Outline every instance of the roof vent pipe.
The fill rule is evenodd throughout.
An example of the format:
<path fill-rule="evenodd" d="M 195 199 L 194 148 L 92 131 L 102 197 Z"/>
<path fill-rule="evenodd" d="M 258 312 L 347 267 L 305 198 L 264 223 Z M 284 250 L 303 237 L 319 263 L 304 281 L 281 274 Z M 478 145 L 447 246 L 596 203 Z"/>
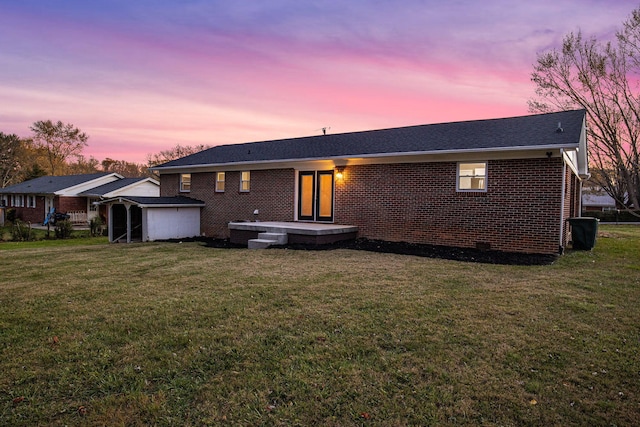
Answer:
<path fill-rule="evenodd" d="M 558 122 L 558 126 L 556 130 L 556 133 L 562 133 L 563 131 L 563 129 L 561 125 L 561 122 Z"/>

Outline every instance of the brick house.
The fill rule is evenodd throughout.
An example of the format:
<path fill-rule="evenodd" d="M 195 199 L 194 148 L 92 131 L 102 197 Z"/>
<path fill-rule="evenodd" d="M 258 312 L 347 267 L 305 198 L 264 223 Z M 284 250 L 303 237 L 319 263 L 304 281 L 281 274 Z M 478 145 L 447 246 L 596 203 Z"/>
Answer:
<path fill-rule="evenodd" d="M 566 219 L 580 214 L 581 181 L 588 177 L 585 111 L 576 110 L 518 117 L 427 125 L 219 146 L 154 167 L 160 176 L 160 192 L 162 197 L 187 196 L 204 202 L 200 217 L 200 230 L 203 235 L 220 238 L 233 237 L 233 225 L 243 221 L 337 224 L 357 227 L 357 236 L 377 240 L 537 254 L 556 254 L 562 251 L 570 236 Z"/>
<path fill-rule="evenodd" d="M 0 189 L 0 204 L 6 208 L 15 209 L 17 218 L 27 222 L 36 223 L 43 223 L 48 213 L 54 208 L 56 212 L 69 213 L 73 222 L 84 223 L 99 215 L 106 216 L 106 211 L 101 212 L 95 202 L 105 198 L 112 197 L 123 194 L 146 196 L 159 196 L 159 182 L 150 178 L 125 178 L 116 173 L 95 173 L 89 174 L 58 176 L 44 176 Z"/>

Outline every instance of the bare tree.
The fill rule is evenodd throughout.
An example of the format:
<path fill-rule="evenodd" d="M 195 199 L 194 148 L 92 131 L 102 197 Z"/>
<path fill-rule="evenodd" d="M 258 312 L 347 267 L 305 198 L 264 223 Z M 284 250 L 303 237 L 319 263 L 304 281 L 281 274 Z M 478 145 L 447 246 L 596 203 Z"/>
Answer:
<path fill-rule="evenodd" d="M 640 196 L 640 89 L 638 85 L 640 73 L 640 7 L 623 24 L 614 41 L 600 42 L 594 37 L 585 39 L 581 32 L 569 34 L 564 38 L 562 48 L 539 54 L 532 75 L 532 80 L 536 85 L 536 98 L 529 100 L 529 109 L 533 112 L 545 112 L 578 108 L 586 109 L 591 165 L 599 172 L 591 178 L 621 205 L 638 209 Z"/>
<path fill-rule="evenodd" d="M 42 148 L 46 153 L 50 174 L 55 176 L 59 169 L 65 166 L 67 159 L 71 156 L 80 156 L 83 149 L 87 144 L 88 136 L 77 128 L 71 124 L 66 124 L 60 121 L 53 123 L 51 120 L 35 122 L 30 128 L 33 133 L 33 140 L 36 146 Z"/>
<path fill-rule="evenodd" d="M 158 153 L 152 154 L 148 154 L 147 158 L 148 162 L 148 167 L 155 166 L 161 164 L 202 151 L 206 149 L 210 148 L 210 146 L 202 144 L 197 145 L 193 146 L 180 146 L 179 144 L 174 147 L 170 149 L 161 151 Z"/>

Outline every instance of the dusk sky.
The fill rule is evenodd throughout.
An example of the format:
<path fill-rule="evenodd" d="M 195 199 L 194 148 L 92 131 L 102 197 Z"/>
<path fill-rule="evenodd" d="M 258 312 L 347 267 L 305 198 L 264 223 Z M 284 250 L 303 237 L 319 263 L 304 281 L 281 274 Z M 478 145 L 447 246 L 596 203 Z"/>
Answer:
<path fill-rule="evenodd" d="M 580 29 L 586 35 L 610 40 L 639 1 L 583 0 L 487 1 L 382 0 L 316 1 L 294 0 L 248 1 L 188 0 L 56 0 L 0 0 L 0 131 L 29 137 L 32 122 L 51 119 L 74 124 L 90 136 L 84 154 L 101 160 L 107 157 L 139 163 L 146 162 L 147 155 L 179 145 L 218 145 L 321 134 L 323 126 L 336 133 L 441 122 L 527 115 L 527 100 L 535 93 L 530 77 L 537 53 L 559 46 L 565 34 Z"/>

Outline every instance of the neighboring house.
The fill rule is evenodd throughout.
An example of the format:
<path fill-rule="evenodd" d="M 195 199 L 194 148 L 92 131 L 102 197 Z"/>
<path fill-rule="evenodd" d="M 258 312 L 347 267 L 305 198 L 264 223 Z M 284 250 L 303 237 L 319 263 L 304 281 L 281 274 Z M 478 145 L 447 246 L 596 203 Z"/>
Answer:
<path fill-rule="evenodd" d="M 79 223 L 86 222 L 99 215 L 98 208 L 95 202 L 104 198 L 130 194 L 134 195 L 159 196 L 159 185 L 158 181 L 148 178 L 127 179 L 116 173 L 96 173 L 90 174 L 59 176 L 45 176 L 0 189 L 0 203 L 9 208 L 15 209 L 17 218 L 34 223 L 43 223 L 48 212 L 53 208 L 58 212 L 71 214 L 71 220 Z"/>
<path fill-rule="evenodd" d="M 160 192 L 163 197 L 187 196 L 203 202 L 200 220 L 200 234 L 218 238 L 247 239 L 252 237 L 248 230 L 238 231 L 238 220 L 268 222 L 339 224 L 352 227 L 359 237 L 388 241 L 538 254 L 556 254 L 562 251 L 570 236 L 566 219 L 580 214 L 581 181 L 588 176 L 585 118 L 585 111 L 580 110 L 518 117 L 427 125 L 219 146 L 154 167 L 160 176 Z"/>
<path fill-rule="evenodd" d="M 88 201 L 90 216 L 93 216 L 92 212 L 97 212 L 104 221 L 108 218 L 107 207 L 99 202 L 113 198 L 123 196 L 159 197 L 159 182 L 151 178 L 123 178 L 118 180 L 87 190 L 78 195 L 87 197 Z"/>
<path fill-rule="evenodd" d="M 600 186 L 591 181 L 584 184 L 582 191 L 582 212 L 602 212 L 613 211 L 621 209 L 624 210 L 625 208 L 624 204 L 618 202 L 612 197 Z M 622 197 L 626 200 L 628 195 L 626 194 Z"/>
<path fill-rule="evenodd" d="M 615 210 L 617 209 L 617 205 L 615 201 L 612 197 L 607 194 L 603 192 L 583 192 L 582 197 L 582 212 L 602 212 Z"/>

